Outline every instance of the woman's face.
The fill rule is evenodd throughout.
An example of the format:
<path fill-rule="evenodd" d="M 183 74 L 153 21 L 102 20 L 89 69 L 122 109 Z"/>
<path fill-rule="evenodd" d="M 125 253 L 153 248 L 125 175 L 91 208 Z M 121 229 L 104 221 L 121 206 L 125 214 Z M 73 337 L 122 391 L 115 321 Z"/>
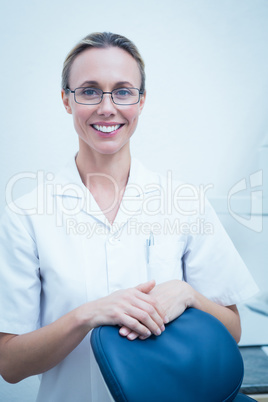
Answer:
<path fill-rule="evenodd" d="M 112 102 L 111 95 L 105 94 L 101 103 L 97 105 L 87 105 L 77 104 L 72 93 L 66 94 L 62 91 L 63 102 L 67 112 L 73 115 L 74 125 L 79 137 L 79 147 L 86 151 L 103 154 L 113 154 L 128 148 L 129 144 L 129 140 L 136 128 L 139 116 L 143 108 L 145 100 L 145 95 L 141 97 L 140 102 L 133 105 L 116 105 Z M 108 48 L 91 48 L 83 52 L 77 56 L 72 65 L 69 80 L 70 89 L 73 90 L 79 87 L 91 86 L 109 92 L 117 88 L 124 87 L 129 87 L 140 88 L 141 82 L 141 77 L 138 65 L 134 58 L 127 52 L 117 47 L 110 47 Z M 104 127 L 114 126 L 115 130 L 110 132 L 105 132 L 111 130 Z"/>

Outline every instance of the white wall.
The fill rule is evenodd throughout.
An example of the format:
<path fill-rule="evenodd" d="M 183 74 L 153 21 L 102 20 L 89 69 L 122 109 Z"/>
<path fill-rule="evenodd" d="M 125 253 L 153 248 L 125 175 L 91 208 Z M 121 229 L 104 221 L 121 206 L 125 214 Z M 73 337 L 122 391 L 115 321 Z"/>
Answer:
<path fill-rule="evenodd" d="M 1 41 L 0 108 L 1 112 L 0 131 L 1 140 L 0 157 L 0 211 L 5 203 L 5 187 L 9 179 L 18 172 L 42 169 L 48 171 L 58 169 L 77 149 L 77 141 L 70 116 L 66 114 L 60 100 L 60 78 L 62 65 L 65 55 L 80 38 L 93 31 L 110 31 L 124 34 L 136 43 L 146 61 L 147 83 L 147 103 L 132 145 L 133 153 L 154 169 L 163 172 L 171 168 L 175 176 L 194 183 L 214 184 L 214 189 L 207 195 L 224 197 L 234 184 L 258 169 L 258 149 L 267 140 L 268 126 L 268 0 L 141 0 L 122 1 L 56 0 L 52 2 L 28 0 L 10 0 L 1 2 L 1 18 L 0 33 Z M 30 379 L 16 387 L 0 382 L 0 400 L 7 401 L 32 401 L 35 387 Z M 15 195 L 21 194 L 33 186 L 33 180 L 20 181 L 15 190 Z M 263 179 L 267 180 L 267 170 Z"/>
<path fill-rule="evenodd" d="M 108 30 L 121 33 L 133 39 L 140 49 L 146 63 L 148 96 L 146 106 L 133 142 L 133 152 L 153 168 L 164 172 L 168 168 L 173 169 L 174 175 L 195 183 L 212 183 L 215 189 L 210 195 L 223 195 L 237 180 L 255 170 L 257 149 L 261 145 L 268 130 L 267 100 L 268 96 L 268 0 L 213 0 L 119 1 L 58 0 L 51 2 L 27 0 L 13 0 L 2 3 L 2 14 L 0 30 L 1 40 L 1 120 L 0 125 L 1 145 L 1 157 L 0 208 L 4 203 L 4 192 L 5 184 L 12 174 L 25 170 L 34 171 L 39 168 L 52 169 L 60 167 L 77 148 L 77 142 L 71 119 L 62 106 L 60 96 L 60 77 L 63 60 L 70 48 L 82 37 L 90 32 Z"/>

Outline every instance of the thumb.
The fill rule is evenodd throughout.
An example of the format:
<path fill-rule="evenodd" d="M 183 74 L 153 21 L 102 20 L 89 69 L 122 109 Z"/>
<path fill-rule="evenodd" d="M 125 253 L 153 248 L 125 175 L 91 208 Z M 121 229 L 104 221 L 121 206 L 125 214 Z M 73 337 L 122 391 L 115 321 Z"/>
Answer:
<path fill-rule="evenodd" d="M 135 287 L 137 288 L 135 289 L 137 289 L 142 292 L 145 293 L 149 293 L 155 286 L 156 285 L 155 280 L 151 280 L 147 282 L 139 285 Z"/>

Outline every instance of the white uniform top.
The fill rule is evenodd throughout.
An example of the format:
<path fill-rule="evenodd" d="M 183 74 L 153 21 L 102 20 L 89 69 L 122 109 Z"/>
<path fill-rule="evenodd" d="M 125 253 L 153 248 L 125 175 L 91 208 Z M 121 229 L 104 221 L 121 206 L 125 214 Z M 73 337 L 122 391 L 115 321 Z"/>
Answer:
<path fill-rule="evenodd" d="M 0 259 L 1 263 L 0 282 L 0 332 L 20 334 L 35 330 L 52 322 L 82 304 L 109 294 L 119 289 L 135 286 L 150 279 L 155 279 L 158 283 L 176 278 L 186 280 L 193 288 L 220 305 L 232 305 L 255 294 L 258 288 L 208 202 L 204 202 L 202 194 L 195 189 L 171 181 L 169 173 L 166 178 L 147 170 L 137 160 L 132 160 L 129 181 L 114 224 L 110 225 L 87 188 L 82 184 L 74 159 L 50 181 L 8 206 L 1 220 L 0 241 Z M 90 348 L 89 334 L 60 364 L 42 375 L 37 402 L 91 402 L 103 402 L 111 400 Z"/>

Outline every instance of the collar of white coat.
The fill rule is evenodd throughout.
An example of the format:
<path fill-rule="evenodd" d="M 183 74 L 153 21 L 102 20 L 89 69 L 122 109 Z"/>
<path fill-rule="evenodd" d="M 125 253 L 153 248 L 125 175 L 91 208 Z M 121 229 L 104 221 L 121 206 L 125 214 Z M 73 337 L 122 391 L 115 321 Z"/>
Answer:
<path fill-rule="evenodd" d="M 74 156 L 69 162 L 55 177 L 52 195 L 60 197 L 66 197 L 74 200 L 75 204 L 80 199 L 80 210 L 91 216 L 96 220 L 101 222 L 111 229 L 114 227 L 120 228 L 131 218 L 141 213 L 143 203 L 146 198 L 157 191 L 155 186 L 159 181 L 159 176 L 155 173 L 145 168 L 141 162 L 134 158 L 131 158 L 131 164 L 129 177 L 128 181 L 121 204 L 113 225 L 111 225 L 101 210 L 90 192 L 83 183 L 79 174 Z"/>

